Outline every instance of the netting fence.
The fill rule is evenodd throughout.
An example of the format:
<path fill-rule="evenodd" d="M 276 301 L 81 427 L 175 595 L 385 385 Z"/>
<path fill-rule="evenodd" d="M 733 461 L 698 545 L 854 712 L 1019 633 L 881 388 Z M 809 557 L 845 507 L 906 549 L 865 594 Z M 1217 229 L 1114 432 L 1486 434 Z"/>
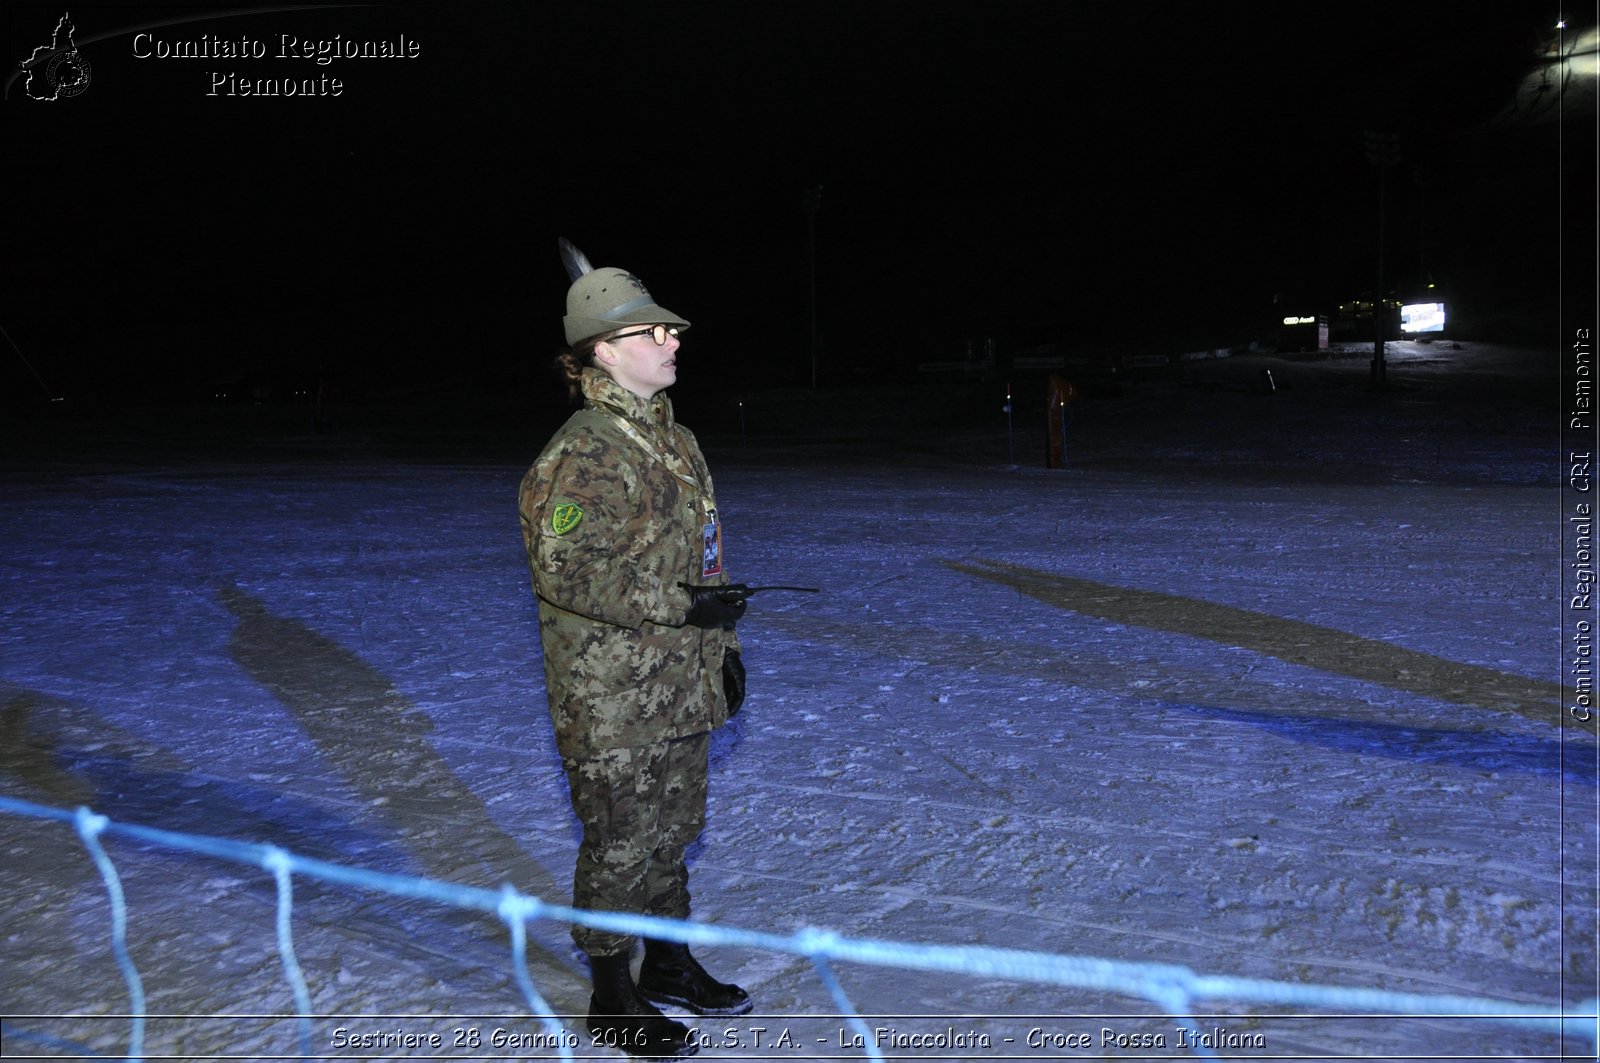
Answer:
<path fill-rule="evenodd" d="M 742 947 L 786 953 L 807 959 L 855 1036 L 850 1042 L 865 1059 L 884 1060 L 882 1049 L 834 968 L 840 962 L 1040 983 L 1097 991 L 1147 1001 L 1191 1035 L 1182 1041 L 1192 1058 L 1225 1058 L 1208 1044 L 1198 1021 L 1198 1003 L 1221 1001 L 1311 1009 L 1324 1018 L 1372 1015 L 1466 1019 L 1554 1035 L 1590 1057 L 1600 1056 L 1600 997 L 1577 1005 L 1536 1006 L 1482 997 L 1421 994 L 1200 973 L 1183 966 L 991 947 L 934 945 L 855 937 L 816 927 L 784 934 L 635 915 L 579 910 L 520 893 L 508 884 L 496 892 L 420 877 L 381 872 L 300 856 L 271 844 L 249 843 L 114 821 L 85 807 L 66 811 L 0 795 L 0 812 L 72 824 L 98 870 L 110 901 L 110 947 L 128 992 L 127 1060 L 145 1059 L 145 988 L 127 944 L 128 910 L 119 873 L 100 840 L 110 834 L 258 868 L 270 875 L 276 883 L 276 942 L 284 978 L 295 1000 L 301 1058 L 330 1058 L 313 1052 L 313 1015 L 305 976 L 294 949 L 294 876 L 492 914 L 507 926 L 511 970 L 529 1017 L 539 1021 L 560 1059 L 573 1059 L 572 1038 L 536 986 L 527 961 L 527 924 L 549 919 L 693 945 Z M 30 1032 L 13 1026 L 4 1033 L 27 1041 Z M 1576 1058 L 1568 1051 L 1544 1058 Z"/>

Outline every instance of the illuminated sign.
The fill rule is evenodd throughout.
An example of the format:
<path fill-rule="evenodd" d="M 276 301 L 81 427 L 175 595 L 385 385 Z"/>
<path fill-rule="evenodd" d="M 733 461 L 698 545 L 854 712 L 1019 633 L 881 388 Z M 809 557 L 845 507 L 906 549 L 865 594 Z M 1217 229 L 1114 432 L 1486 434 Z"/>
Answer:
<path fill-rule="evenodd" d="M 1313 316 L 1288 316 L 1283 319 L 1283 324 L 1287 326 L 1310 324 L 1316 323 L 1317 318 Z"/>
<path fill-rule="evenodd" d="M 1444 303 L 1433 302 L 1404 305 L 1401 308 L 1401 331 L 1407 333 L 1440 332 L 1444 330 L 1446 317 Z"/>

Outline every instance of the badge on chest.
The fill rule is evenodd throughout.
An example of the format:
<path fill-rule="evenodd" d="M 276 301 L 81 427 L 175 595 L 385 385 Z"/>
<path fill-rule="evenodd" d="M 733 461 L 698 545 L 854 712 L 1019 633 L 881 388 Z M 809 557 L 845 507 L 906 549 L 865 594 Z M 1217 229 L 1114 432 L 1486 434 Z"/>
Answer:
<path fill-rule="evenodd" d="M 702 526 L 702 578 L 719 575 L 723 572 L 721 533 L 720 522 L 714 510 L 707 514 L 707 523 Z"/>

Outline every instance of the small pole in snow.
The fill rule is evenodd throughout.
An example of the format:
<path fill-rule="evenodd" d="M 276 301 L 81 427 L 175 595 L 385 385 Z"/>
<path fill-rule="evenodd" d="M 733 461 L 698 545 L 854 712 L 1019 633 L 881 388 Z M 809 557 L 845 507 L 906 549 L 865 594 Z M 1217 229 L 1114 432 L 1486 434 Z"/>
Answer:
<path fill-rule="evenodd" d="M 744 405 L 743 401 L 739 400 L 737 404 L 741 429 L 741 437 L 742 445 L 748 447 L 748 440 L 746 428 Z"/>
<path fill-rule="evenodd" d="M 1048 383 L 1046 410 L 1046 445 L 1045 468 L 1065 467 L 1067 455 L 1067 431 L 1068 417 L 1067 406 L 1076 393 L 1071 382 L 1059 376 L 1050 376 Z"/>
<path fill-rule="evenodd" d="M 1003 410 L 1007 417 L 1008 447 L 1009 460 L 1012 465 L 1016 465 L 1011 387 L 1008 381 L 1007 388 L 1006 401 Z"/>

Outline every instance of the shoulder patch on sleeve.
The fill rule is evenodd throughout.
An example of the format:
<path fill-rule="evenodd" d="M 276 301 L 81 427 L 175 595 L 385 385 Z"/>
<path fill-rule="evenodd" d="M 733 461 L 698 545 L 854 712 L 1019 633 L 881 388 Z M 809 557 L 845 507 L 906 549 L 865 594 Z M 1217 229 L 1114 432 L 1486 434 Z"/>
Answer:
<path fill-rule="evenodd" d="M 578 505 L 571 503 L 562 503 L 554 508 L 551 523 L 552 530 L 558 537 L 567 534 L 577 527 L 583 518 L 583 510 Z"/>

